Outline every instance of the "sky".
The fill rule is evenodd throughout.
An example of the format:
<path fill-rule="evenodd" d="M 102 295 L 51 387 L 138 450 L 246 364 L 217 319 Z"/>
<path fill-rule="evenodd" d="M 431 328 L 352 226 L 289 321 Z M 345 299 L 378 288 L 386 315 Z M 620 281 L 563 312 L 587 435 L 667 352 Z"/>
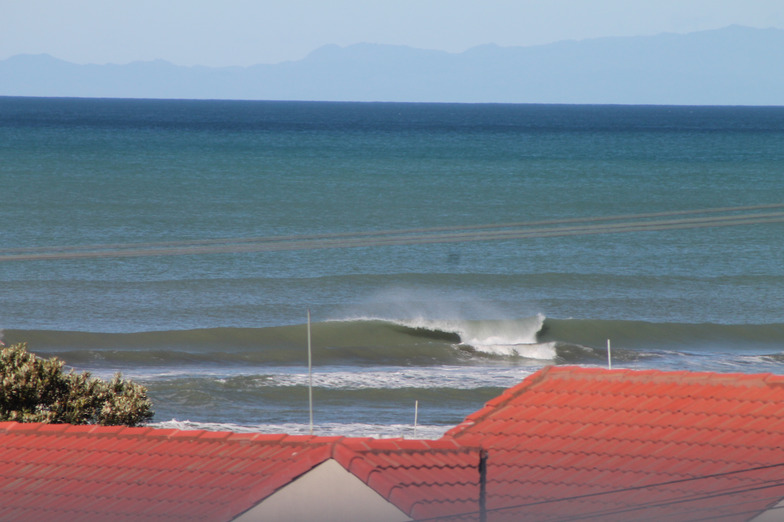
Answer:
<path fill-rule="evenodd" d="M 345 46 L 358 43 L 394 44 L 459 53 L 477 45 L 526 46 L 602 37 L 650 35 L 666 32 L 683 33 L 720 28 L 734 24 L 760 28 L 784 28 L 784 0 L 309 0 L 0 0 L 0 60 L 19 54 L 47 54 L 78 64 L 124 63 L 162 59 L 178 65 L 242 66 L 298 60 L 327 43 Z"/>

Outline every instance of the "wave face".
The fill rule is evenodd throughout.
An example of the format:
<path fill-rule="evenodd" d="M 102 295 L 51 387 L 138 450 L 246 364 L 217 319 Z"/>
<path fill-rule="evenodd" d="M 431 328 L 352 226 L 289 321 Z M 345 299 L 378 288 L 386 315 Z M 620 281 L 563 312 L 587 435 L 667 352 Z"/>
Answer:
<path fill-rule="evenodd" d="M 377 318 L 365 318 L 320 322 L 312 325 L 313 359 L 315 365 L 403 365 L 410 366 L 469 363 L 473 360 L 497 357 L 517 357 L 549 360 L 555 356 L 553 343 L 539 343 L 536 339 L 545 317 L 537 316 L 517 321 L 455 321 L 419 320 L 393 321 Z M 307 334 L 306 325 L 259 328 L 218 328 L 129 333 L 102 333 L 40 330 L 6 330 L 6 337 L 9 342 L 26 341 L 39 352 L 55 354 L 75 365 L 118 366 L 204 364 L 233 365 L 247 364 L 270 365 L 285 365 L 300 364 L 306 358 Z"/>
<path fill-rule="evenodd" d="M 516 362 L 535 361 L 555 363 L 578 363 L 596 361 L 604 356 L 607 339 L 611 341 L 617 357 L 639 358 L 662 352 L 752 354 L 770 355 L 780 352 L 784 346 L 784 323 L 760 325 L 684 324 L 597 320 L 550 319 L 538 315 L 515 320 L 446 320 L 422 318 L 395 320 L 370 317 L 321 322 L 312 325 L 313 360 L 315 365 L 382 366 L 470 365 L 492 361 Z M 6 330 L 6 342 L 25 341 L 39 353 L 57 355 L 74 366 L 133 368 L 139 366 L 161 367 L 187 365 L 235 366 L 240 365 L 297 365 L 307 359 L 307 325 L 299 325 L 259 328 L 218 328 L 129 333 L 103 333 L 39 330 Z"/>

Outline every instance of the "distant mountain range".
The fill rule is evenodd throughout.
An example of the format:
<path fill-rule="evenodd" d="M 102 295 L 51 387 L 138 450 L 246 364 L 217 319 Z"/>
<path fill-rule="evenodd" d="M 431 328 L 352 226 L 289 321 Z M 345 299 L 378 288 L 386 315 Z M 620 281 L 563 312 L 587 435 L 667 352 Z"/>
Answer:
<path fill-rule="evenodd" d="M 526 47 L 479 46 L 458 54 L 391 45 L 359 44 L 343 47 L 326 45 L 299 61 L 241 67 L 182 67 L 160 60 L 119 65 L 77 65 L 46 55 L 18 55 L 0 62 L 0 95 L 25 96 L 355 101 L 557 103 L 629 104 L 760 105 L 784 105 L 784 30 L 732 26 L 721 29 L 684 34 L 667 33 L 654 36 L 603 38 Z"/>

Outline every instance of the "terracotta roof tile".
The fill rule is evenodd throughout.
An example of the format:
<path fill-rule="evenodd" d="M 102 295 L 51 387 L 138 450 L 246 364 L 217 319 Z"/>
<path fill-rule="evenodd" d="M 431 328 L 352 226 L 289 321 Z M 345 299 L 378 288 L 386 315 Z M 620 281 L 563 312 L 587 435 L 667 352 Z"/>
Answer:
<path fill-rule="evenodd" d="M 359 456 L 350 461 L 350 465 L 345 469 L 347 469 L 365 483 L 369 482 L 371 473 L 372 473 L 377 469 L 371 463 Z"/>
<path fill-rule="evenodd" d="M 0 504 L 43 514 L 50 520 L 123 518 L 148 520 L 157 517 L 213 520 L 220 513 L 237 514 L 263 497 L 247 500 L 249 493 L 261 484 L 271 491 L 289 482 L 291 473 L 299 473 L 328 458 L 334 438 L 239 435 L 234 434 L 136 428 L 1 423 L 0 428 Z M 265 459 L 256 458 L 260 452 Z"/>
<path fill-rule="evenodd" d="M 207 431 L 200 435 L 199 439 L 209 440 L 228 439 L 231 434 L 230 432 L 211 432 Z M 277 440 L 281 439 L 285 437 L 285 435 L 277 435 Z"/>
<path fill-rule="evenodd" d="M 747 520 L 784 497 L 784 405 L 784 378 L 778 376 L 618 370 L 609 371 L 596 368 L 551 367 L 522 381 L 444 436 L 488 449 L 488 493 L 496 508 L 525 504 L 521 507 L 489 513 L 488 521 L 521 518 L 568 518 L 579 497 L 589 495 L 590 501 L 577 511 L 583 518 L 609 519 L 655 519 L 663 514 L 678 513 L 677 519 L 690 520 L 688 513 L 697 513 L 696 519 L 710 519 L 719 515 L 731 520 Z M 741 507 L 714 508 L 716 494 L 746 489 Z M 764 483 L 764 472 L 752 468 L 771 462 L 781 464 L 776 481 Z M 749 470 L 743 486 L 735 486 L 738 470 Z M 651 485 L 676 481 L 673 487 Z M 590 488 L 600 488 L 602 494 L 590 493 Z M 721 478 L 729 472 L 733 478 Z"/>
<path fill-rule="evenodd" d="M 388 499 L 410 516 L 434 516 L 453 515 L 465 510 L 467 488 L 473 492 L 471 508 L 475 513 L 477 508 L 476 499 L 479 476 L 478 471 L 479 453 L 477 448 L 459 447 L 453 440 L 431 441 L 412 441 L 400 439 L 364 439 L 361 445 L 351 439 L 346 439 L 335 447 L 333 454 L 338 462 L 349 463 L 348 469 L 380 494 Z"/>

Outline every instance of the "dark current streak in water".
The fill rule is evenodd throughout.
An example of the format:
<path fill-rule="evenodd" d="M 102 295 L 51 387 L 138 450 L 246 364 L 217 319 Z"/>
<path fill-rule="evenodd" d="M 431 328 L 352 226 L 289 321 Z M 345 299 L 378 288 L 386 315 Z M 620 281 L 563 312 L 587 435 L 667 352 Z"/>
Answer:
<path fill-rule="evenodd" d="M 24 261 L 93 258 L 193 255 L 225 253 L 266 252 L 302 250 L 410 245 L 556 237 L 602 234 L 658 231 L 784 223 L 784 212 L 758 212 L 759 210 L 784 208 L 784 203 L 753 206 L 700 209 L 618 216 L 606 216 L 546 221 L 451 227 L 422 228 L 418 229 L 294 236 L 212 239 L 163 243 L 117 244 L 82 246 L 38 247 L 0 250 L 0 261 Z M 698 216 L 694 214 L 717 214 L 723 215 Z M 652 221 L 651 217 L 670 217 Z M 620 221 L 616 223 L 603 223 L 608 221 Z"/>

